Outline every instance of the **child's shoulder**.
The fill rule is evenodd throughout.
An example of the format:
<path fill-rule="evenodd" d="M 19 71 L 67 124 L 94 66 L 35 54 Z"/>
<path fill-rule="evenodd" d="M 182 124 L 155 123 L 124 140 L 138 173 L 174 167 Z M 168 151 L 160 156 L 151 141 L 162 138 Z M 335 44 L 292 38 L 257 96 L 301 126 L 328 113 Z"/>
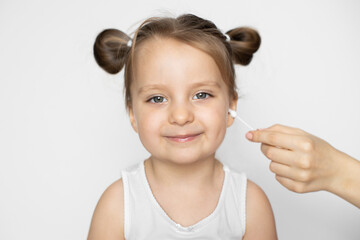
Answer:
<path fill-rule="evenodd" d="M 268 199 L 264 191 L 255 183 L 249 179 L 247 177 L 245 172 L 241 172 L 234 169 L 229 168 L 225 165 L 225 169 L 230 169 L 231 175 L 231 177 L 238 188 L 236 189 L 240 189 L 241 193 L 246 195 L 246 204 L 247 208 L 246 210 L 252 210 L 252 208 L 256 208 L 260 207 L 265 209 L 270 208 L 271 210 L 271 207 Z M 245 193 L 246 190 L 246 194 Z"/>
<path fill-rule="evenodd" d="M 265 193 L 262 189 L 262 188 L 252 181 L 248 179 L 247 180 L 247 198 L 252 201 L 255 201 L 264 202 L 268 201 L 268 199 Z"/>
<path fill-rule="evenodd" d="M 118 203 L 123 201 L 123 182 L 122 178 L 120 178 L 107 187 L 103 194 L 102 195 L 99 201 L 103 201 L 106 203 L 113 205 L 121 205 Z"/>
<path fill-rule="evenodd" d="M 264 191 L 255 183 L 250 180 L 247 180 L 246 203 L 246 231 L 244 239 L 277 239 L 276 234 L 275 222 L 273 212 L 269 201 Z M 258 230 L 263 229 L 260 231 Z"/>
<path fill-rule="evenodd" d="M 110 185 L 104 192 L 100 198 L 94 212 L 91 224 L 89 233 L 88 240 L 99 239 L 124 239 L 123 232 L 123 214 L 124 210 L 123 205 L 123 182 L 121 178 Z"/>

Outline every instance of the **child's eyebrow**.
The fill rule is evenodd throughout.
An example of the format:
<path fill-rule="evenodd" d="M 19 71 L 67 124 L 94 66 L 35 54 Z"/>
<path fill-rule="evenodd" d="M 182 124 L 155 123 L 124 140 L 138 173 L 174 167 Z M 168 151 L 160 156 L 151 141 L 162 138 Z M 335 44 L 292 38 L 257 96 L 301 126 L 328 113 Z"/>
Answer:
<path fill-rule="evenodd" d="M 138 92 L 139 95 L 144 92 L 154 89 L 165 89 L 166 87 L 166 85 L 160 84 L 152 84 L 150 85 L 146 85 L 140 88 Z M 217 82 L 213 81 L 209 81 L 205 82 L 198 82 L 191 85 L 191 89 L 203 86 L 212 86 L 221 89 L 221 85 Z"/>

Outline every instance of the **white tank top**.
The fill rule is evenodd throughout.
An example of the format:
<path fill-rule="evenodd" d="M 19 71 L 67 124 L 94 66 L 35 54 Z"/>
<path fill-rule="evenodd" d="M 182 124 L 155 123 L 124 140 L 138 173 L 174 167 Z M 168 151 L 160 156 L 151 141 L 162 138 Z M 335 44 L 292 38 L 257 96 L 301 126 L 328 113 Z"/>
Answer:
<path fill-rule="evenodd" d="M 161 207 L 153 195 L 145 174 L 144 161 L 129 167 L 121 172 L 123 181 L 124 195 L 124 235 L 126 240 L 154 239 L 158 240 L 169 239 L 175 240 L 190 239 L 204 240 L 217 239 L 237 240 L 242 238 L 245 232 L 246 219 L 245 207 L 247 179 L 245 174 L 233 171 L 223 164 L 225 175 L 223 184 L 219 200 L 215 209 L 210 215 L 191 226 L 184 227 L 172 220 Z"/>

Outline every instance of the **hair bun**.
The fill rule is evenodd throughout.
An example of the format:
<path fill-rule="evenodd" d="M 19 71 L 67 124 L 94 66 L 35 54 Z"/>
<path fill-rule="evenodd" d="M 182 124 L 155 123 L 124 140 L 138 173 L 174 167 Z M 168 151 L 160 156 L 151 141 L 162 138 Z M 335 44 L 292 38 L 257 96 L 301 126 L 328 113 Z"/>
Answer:
<path fill-rule="evenodd" d="M 261 38 L 257 31 L 251 28 L 245 27 L 241 27 L 230 30 L 226 32 L 230 37 L 231 41 L 229 42 L 233 53 L 233 62 L 243 65 L 248 65 L 251 61 L 254 53 L 260 48 Z"/>
<path fill-rule="evenodd" d="M 129 36 L 121 31 L 116 29 L 106 29 L 97 35 L 93 48 L 94 56 L 97 64 L 107 72 L 113 74 L 119 73 L 125 64 L 130 47 L 127 46 L 127 41 L 131 40 Z"/>

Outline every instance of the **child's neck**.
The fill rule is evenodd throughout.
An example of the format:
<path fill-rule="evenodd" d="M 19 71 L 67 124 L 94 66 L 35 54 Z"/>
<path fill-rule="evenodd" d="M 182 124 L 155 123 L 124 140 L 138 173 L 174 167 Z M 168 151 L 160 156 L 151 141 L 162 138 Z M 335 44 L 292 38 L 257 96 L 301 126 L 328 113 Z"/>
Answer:
<path fill-rule="evenodd" d="M 210 158 L 190 164 L 177 164 L 175 163 L 162 161 L 151 157 L 145 161 L 145 165 L 146 173 L 148 180 L 154 183 L 159 186 L 167 188 L 173 188 L 171 187 L 181 188 L 183 187 L 187 189 L 192 188 L 198 189 L 200 187 L 209 187 L 214 184 L 217 184 L 219 178 L 221 179 L 223 175 L 223 167 L 222 163 L 212 156 Z"/>

